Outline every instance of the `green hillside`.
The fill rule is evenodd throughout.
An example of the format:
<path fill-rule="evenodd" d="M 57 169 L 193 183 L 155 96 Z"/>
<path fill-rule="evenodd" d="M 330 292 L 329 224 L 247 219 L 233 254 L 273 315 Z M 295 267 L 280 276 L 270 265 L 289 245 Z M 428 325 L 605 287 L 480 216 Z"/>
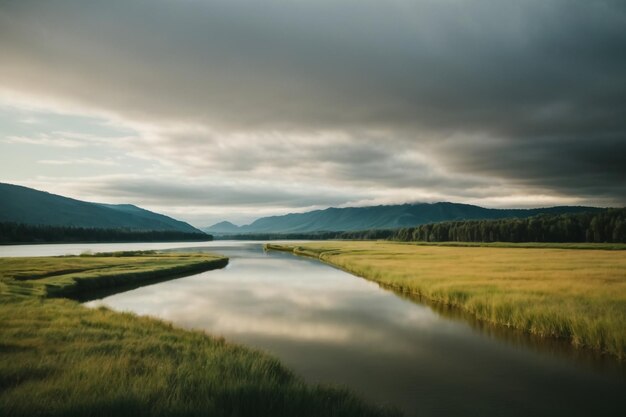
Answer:
<path fill-rule="evenodd" d="M 201 232 L 187 223 L 128 204 L 117 205 L 86 202 L 15 185 L 0 183 L 0 222 L 53 226 L 113 229 L 121 228 L 137 231 L 173 231 L 195 233 Z"/>
<path fill-rule="evenodd" d="M 394 205 L 385 205 L 365 207 L 331 208 L 303 213 L 294 213 L 285 215 L 260 218 L 249 225 L 238 227 L 225 226 L 227 222 L 222 222 L 209 227 L 203 230 L 215 234 L 281 233 L 302 233 L 322 231 L 353 231 L 379 229 L 395 229 L 453 220 L 484 220 L 510 218 L 525 218 L 541 214 L 557 214 L 587 212 L 600 210 L 598 208 L 574 206 L 565 206 L 545 208 L 523 209 L 491 209 L 472 205 L 443 202 L 438 203 L 429 203 Z"/>

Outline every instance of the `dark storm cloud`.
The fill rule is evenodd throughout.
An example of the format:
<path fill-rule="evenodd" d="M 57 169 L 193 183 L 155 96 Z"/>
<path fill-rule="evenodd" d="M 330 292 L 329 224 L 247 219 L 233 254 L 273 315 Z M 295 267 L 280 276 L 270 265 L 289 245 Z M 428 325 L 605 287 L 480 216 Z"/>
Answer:
<path fill-rule="evenodd" d="M 209 137 L 198 135 L 202 151 L 218 153 L 207 166 L 224 169 L 256 171 L 269 164 L 329 175 L 333 179 L 402 187 L 416 184 L 435 189 L 456 185 L 456 196 L 482 184 L 472 176 L 493 178 L 493 185 L 503 181 L 525 188 L 622 204 L 626 203 L 626 165 L 621 160 L 626 153 L 626 2 L 569 0 L 387 1 L 194 1 L 4 1 L 0 5 L 0 87 L 67 99 L 147 123 L 184 123 L 206 126 L 218 133 Z M 243 146 L 229 147 L 220 135 L 235 132 L 281 132 L 281 139 L 271 138 L 242 154 Z M 339 147 L 312 144 L 319 131 L 342 132 L 345 142 Z M 178 137 L 163 138 L 161 158 L 185 152 Z"/>
<path fill-rule="evenodd" d="M 596 134 L 583 136 L 530 138 L 524 141 L 507 141 L 500 143 L 483 144 L 479 143 L 464 144 L 457 155 L 451 156 L 452 164 L 460 169 L 474 172 L 479 171 L 485 174 L 515 178 L 515 182 L 520 185 L 533 185 L 538 184 L 562 191 L 568 195 L 595 196 L 608 201 L 612 198 L 619 197 L 623 203 L 626 193 L 626 173 L 624 161 L 626 153 L 626 141 L 623 133 L 614 135 L 610 134 L 603 136 Z"/>

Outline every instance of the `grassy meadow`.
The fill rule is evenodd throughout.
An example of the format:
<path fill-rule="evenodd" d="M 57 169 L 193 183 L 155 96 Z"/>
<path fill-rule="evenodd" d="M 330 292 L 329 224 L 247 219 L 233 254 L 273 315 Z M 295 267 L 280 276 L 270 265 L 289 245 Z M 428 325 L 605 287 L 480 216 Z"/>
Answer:
<path fill-rule="evenodd" d="M 366 405 L 347 391 L 319 386 L 308 386 L 273 358 L 263 353 L 228 343 L 201 332 L 182 330 L 160 320 L 112 311 L 105 308 L 89 309 L 72 300 L 55 297 L 82 294 L 102 288 L 158 278 L 172 277 L 224 266 L 228 259 L 219 256 L 190 254 L 121 253 L 114 256 L 106 255 L 28 258 L 0 258 L 0 414 L 8 416 L 342 416 L 380 416 L 398 414 Z"/>
<path fill-rule="evenodd" d="M 564 249 L 562 245 L 543 244 L 530 248 L 513 245 L 435 245 L 398 243 L 383 241 L 327 241 L 298 244 L 268 244 L 265 248 L 293 252 L 298 255 L 313 257 L 375 282 L 399 292 L 410 293 L 429 300 L 457 307 L 486 322 L 519 329 L 541 336 L 568 339 L 574 346 L 592 349 L 612 355 L 622 360 L 626 359 L 626 253 L 611 245 L 606 251 L 601 245 L 572 249 Z"/>
<path fill-rule="evenodd" d="M 153 252 L 118 252 L 120 253 L 73 256 L 50 257 L 0 258 L 0 294 L 26 297 L 35 296 L 57 297 L 78 295 L 85 292 L 161 278 L 194 273 L 222 267 L 228 263 L 228 259 L 219 255 L 203 254 L 157 254 Z"/>

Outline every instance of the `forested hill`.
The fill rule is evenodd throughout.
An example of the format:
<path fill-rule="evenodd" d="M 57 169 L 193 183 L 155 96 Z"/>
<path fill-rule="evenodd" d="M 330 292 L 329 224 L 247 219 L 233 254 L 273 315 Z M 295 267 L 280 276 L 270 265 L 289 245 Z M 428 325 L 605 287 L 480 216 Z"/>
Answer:
<path fill-rule="evenodd" d="M 466 242 L 577 242 L 600 243 L 626 243 L 626 208 L 616 208 L 593 212 L 571 214 L 551 215 L 545 214 L 523 219 L 503 219 L 495 220 L 446 222 L 396 230 L 389 238 L 393 240 L 410 241 L 445 242 L 451 241 Z"/>
<path fill-rule="evenodd" d="M 212 240 L 212 236 L 201 232 L 187 232 L 168 230 L 154 231 L 142 231 L 123 229 L 89 228 L 61 226 L 32 225 L 0 222 L 0 244 L 47 243 L 125 242 L 155 242 L 208 241 Z"/>
<path fill-rule="evenodd" d="M 116 205 L 86 202 L 15 185 L 0 183 L 0 222 L 14 223 L 18 224 L 109 229 L 123 229 L 131 231 L 173 231 L 191 233 L 201 233 L 201 231 L 184 222 L 128 204 Z"/>
<path fill-rule="evenodd" d="M 331 239 L 344 240 L 388 240 L 410 242 L 500 242 L 523 243 L 527 242 L 550 243 L 626 243 L 626 208 L 612 208 L 592 212 L 557 214 L 543 214 L 523 219 L 517 218 L 485 220 L 450 221 L 396 229 L 379 229 L 356 231 L 332 232 L 292 233 L 285 234 L 275 233 L 265 233 L 238 235 L 223 235 L 221 239 L 280 240 L 327 240 Z"/>
<path fill-rule="evenodd" d="M 526 218 L 540 214 L 558 214 L 588 212 L 596 211 L 601 209 L 589 207 L 568 206 L 528 209 L 490 209 L 472 205 L 443 202 L 438 203 L 429 203 L 343 208 L 331 208 L 303 213 L 291 214 L 260 218 L 249 225 L 238 227 L 225 221 L 203 229 L 209 233 L 234 235 L 239 234 L 264 233 L 306 233 L 324 231 L 352 231 L 382 229 L 394 229 L 418 226 L 425 224 L 459 220 L 483 220 L 513 218 Z"/>

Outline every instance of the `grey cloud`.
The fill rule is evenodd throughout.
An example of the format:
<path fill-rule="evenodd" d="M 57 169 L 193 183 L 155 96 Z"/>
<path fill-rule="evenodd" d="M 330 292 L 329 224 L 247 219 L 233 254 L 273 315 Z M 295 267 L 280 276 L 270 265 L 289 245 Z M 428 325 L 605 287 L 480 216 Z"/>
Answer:
<path fill-rule="evenodd" d="M 507 177 L 515 178 L 514 182 L 519 185 L 532 186 L 539 184 L 548 189 L 558 190 L 564 194 L 575 195 L 581 197 L 601 199 L 605 204 L 612 205 L 624 204 L 626 196 L 626 169 L 624 162 L 626 151 L 626 141 L 621 134 L 604 136 L 596 134 L 585 136 L 549 137 L 529 138 L 525 141 L 481 143 L 465 143 L 456 156 L 450 151 L 450 164 L 462 170 L 480 173 L 484 176 Z"/>
<path fill-rule="evenodd" d="M 440 192 L 456 192 L 472 190 L 494 184 L 494 179 L 487 180 L 465 175 L 451 175 L 436 165 L 435 158 L 426 154 L 427 150 L 406 143 L 402 151 L 398 153 L 397 138 L 389 137 L 389 133 L 348 132 L 289 136 L 285 135 L 257 135 L 253 141 L 248 136 L 240 137 L 221 136 L 213 132 L 191 131 L 159 135 L 159 139 L 149 138 L 145 143 L 135 144 L 138 153 L 143 148 L 148 155 L 157 155 L 165 162 L 176 161 L 176 166 L 185 166 L 188 172 L 200 176 L 217 173 L 279 181 L 298 181 L 302 183 L 311 182 L 335 187 L 348 186 L 401 188 L 435 188 Z"/>
<path fill-rule="evenodd" d="M 205 182 L 189 182 L 181 184 L 177 179 L 152 179 L 144 177 L 132 177 L 114 176 L 97 179 L 87 180 L 74 183 L 73 188 L 84 193 L 94 193 L 105 198 L 110 198 L 116 201 L 137 201 L 146 204 L 161 206 L 179 206 L 184 205 L 190 207 L 223 206 L 253 206 L 258 207 L 271 206 L 295 208 L 322 205 L 339 205 L 363 197 L 358 193 L 321 188 L 306 190 L 276 186 L 269 184 L 254 184 L 246 183 L 226 185 L 216 184 Z"/>
<path fill-rule="evenodd" d="M 436 190 L 453 189 L 460 196 L 469 188 L 489 187 L 482 178 L 492 176 L 491 186 L 506 182 L 520 187 L 625 204 L 626 165 L 618 157 L 626 154 L 626 3 L 620 0 L 525 0 L 512 3 L 493 0 L 457 1 L 283 1 L 110 1 L 106 2 L 58 1 L 35 2 L 24 0 L 0 4 L 0 51 L 4 57 L 0 72 L 0 87 L 53 95 L 119 114 L 128 119 L 154 123 L 187 123 L 201 125 L 218 132 L 210 138 L 200 134 L 196 142 L 174 134 L 157 149 L 145 149 L 161 157 L 207 169 L 260 173 L 267 167 L 359 184 L 403 187 L 419 185 Z M 240 133 L 260 132 L 270 136 L 249 139 L 247 153 L 219 136 Z M 309 142 L 319 131 L 344 132 L 345 140 L 338 146 Z M 385 131 L 384 140 L 367 137 L 369 131 Z M 209 154 L 205 166 L 198 161 L 198 149 Z M 410 160 L 410 153 L 427 158 Z"/>

